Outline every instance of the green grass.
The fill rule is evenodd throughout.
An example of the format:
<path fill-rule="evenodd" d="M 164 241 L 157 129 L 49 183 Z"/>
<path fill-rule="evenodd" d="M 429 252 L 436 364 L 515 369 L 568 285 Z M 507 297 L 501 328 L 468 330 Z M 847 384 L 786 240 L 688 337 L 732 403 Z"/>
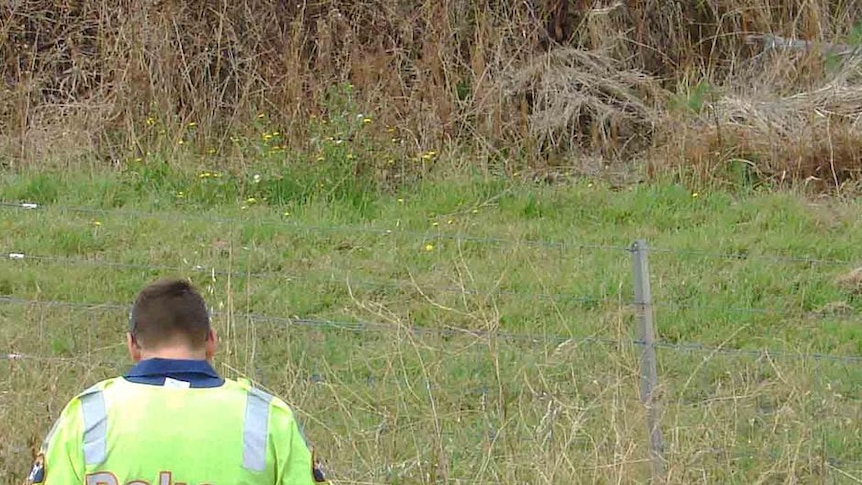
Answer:
<path fill-rule="evenodd" d="M 582 180 L 552 187 L 492 176 L 431 179 L 399 190 L 381 190 L 362 181 L 326 179 L 329 168 L 301 176 L 301 166 L 261 164 L 239 173 L 202 168 L 192 172 L 149 159 L 112 172 L 4 173 L 0 182 L 0 200 L 44 203 L 36 210 L 0 208 L 0 253 L 25 253 L 25 260 L 0 260 L 0 297 L 31 301 L 0 303 L 0 354 L 13 352 L 38 357 L 0 364 L 0 482 L 18 483 L 29 464 L 29 445 L 41 439 L 64 403 L 79 389 L 127 368 L 122 345 L 126 307 L 143 284 L 163 274 L 189 276 L 206 294 L 223 340 L 217 367 L 229 376 L 247 375 L 292 403 L 339 483 L 592 483 L 645 481 L 649 474 L 644 412 L 638 401 L 638 357 L 629 245 L 642 238 L 651 246 L 650 271 L 659 340 L 670 345 L 694 343 L 752 353 L 659 349 L 659 378 L 670 483 L 749 483 L 758 482 L 853 483 L 862 478 L 859 363 L 790 357 L 796 353 L 850 356 L 862 354 L 859 298 L 834 282 L 855 267 L 862 230 L 857 201 L 813 201 L 793 192 L 697 193 L 669 183 L 614 189 L 599 181 Z M 759 348 L 785 354 L 759 356 Z M 846 312 L 828 311 L 842 301 Z"/>

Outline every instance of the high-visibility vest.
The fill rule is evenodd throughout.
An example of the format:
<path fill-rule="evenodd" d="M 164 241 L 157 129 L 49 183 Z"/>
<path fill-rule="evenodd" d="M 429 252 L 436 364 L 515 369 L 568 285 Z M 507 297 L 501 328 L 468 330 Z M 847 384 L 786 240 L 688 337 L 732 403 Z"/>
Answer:
<path fill-rule="evenodd" d="M 47 437 L 30 477 L 30 482 L 51 485 L 309 485 L 315 484 L 314 451 L 307 444 L 290 408 L 281 400 L 241 381 L 226 379 L 223 386 L 212 388 L 191 388 L 169 379 L 163 387 L 132 383 L 118 377 L 100 382 L 77 396 L 69 402 Z"/>

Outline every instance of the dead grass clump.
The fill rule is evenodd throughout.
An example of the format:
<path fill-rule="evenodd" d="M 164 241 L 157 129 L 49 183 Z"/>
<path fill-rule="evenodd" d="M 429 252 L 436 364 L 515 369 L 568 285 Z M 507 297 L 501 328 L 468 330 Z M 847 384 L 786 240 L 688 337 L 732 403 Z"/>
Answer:
<path fill-rule="evenodd" d="M 820 318 L 832 316 L 844 316 L 852 314 L 854 310 L 852 306 L 844 301 L 836 301 L 828 303 L 811 313 L 811 317 Z"/>
<path fill-rule="evenodd" d="M 560 48 L 538 57 L 515 70 L 505 91 L 507 96 L 526 99 L 528 107 L 527 117 L 529 134 L 541 149 L 554 152 L 569 151 L 595 153 L 614 158 L 629 154 L 646 146 L 659 119 L 657 108 L 662 97 L 662 91 L 655 79 L 639 71 L 626 69 L 617 61 L 599 51 Z"/>
<path fill-rule="evenodd" d="M 749 181 L 764 181 L 777 182 L 802 181 L 822 187 L 835 187 L 857 178 L 862 170 L 862 86 L 841 86 L 829 85 L 820 89 L 791 96 L 754 100 L 739 96 L 727 96 L 707 105 L 700 115 L 677 118 L 664 127 L 663 140 L 666 146 L 653 164 L 678 171 L 682 167 L 693 172 L 704 180 L 745 174 Z"/>
<path fill-rule="evenodd" d="M 853 270 L 846 274 L 839 276 L 835 281 L 836 285 L 855 294 L 862 292 L 862 267 Z"/>

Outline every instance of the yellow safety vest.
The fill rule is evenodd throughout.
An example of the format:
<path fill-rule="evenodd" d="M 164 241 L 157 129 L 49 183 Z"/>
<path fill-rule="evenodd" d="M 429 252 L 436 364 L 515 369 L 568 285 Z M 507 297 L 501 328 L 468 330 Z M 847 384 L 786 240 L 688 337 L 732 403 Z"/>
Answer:
<path fill-rule="evenodd" d="M 67 404 L 45 441 L 27 482 L 54 485 L 310 485 L 324 481 L 315 468 L 314 450 L 307 445 L 290 408 L 280 399 L 250 386 L 247 382 L 226 379 L 223 386 L 212 388 L 190 388 L 168 380 L 163 387 L 133 383 L 119 377 L 100 382 L 77 396 Z"/>

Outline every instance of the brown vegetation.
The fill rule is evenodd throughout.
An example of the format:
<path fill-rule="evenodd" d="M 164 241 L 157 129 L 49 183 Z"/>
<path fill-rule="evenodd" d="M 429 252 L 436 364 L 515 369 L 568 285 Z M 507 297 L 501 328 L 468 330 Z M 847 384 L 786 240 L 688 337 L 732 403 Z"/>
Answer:
<path fill-rule="evenodd" d="M 844 42 L 862 13 L 860 2 L 816 0 L 710 0 L 701 2 L 653 0 L 534 0 L 522 2 L 477 1 L 329 0 L 310 2 L 265 0 L 184 2 L 179 0 L 97 2 L 90 0 L 17 0 L 0 6 L 0 153 L 7 163 L 26 163 L 52 158 L 96 157 L 114 163 L 155 148 L 142 132 L 146 118 L 156 116 L 176 138 L 194 120 L 198 145 L 224 147 L 231 133 L 249 129 L 260 111 L 278 121 L 295 147 L 304 139 L 308 116 L 331 114 L 330 87 L 350 83 L 363 113 L 373 113 L 377 128 L 393 127 L 418 150 L 452 143 L 480 155 L 521 154 L 531 164 L 572 163 L 572 157 L 588 154 L 617 159 L 653 159 L 652 169 L 690 167 L 707 172 L 731 159 L 744 159 L 765 176 L 814 177 L 834 183 L 852 178 L 860 166 L 858 118 L 862 91 L 845 62 L 839 78 L 828 71 L 829 59 L 810 52 L 774 52 L 748 35 L 773 33 L 791 39 Z M 703 101 L 703 109 L 674 114 L 667 100 L 682 96 L 699 81 L 719 88 L 720 97 Z"/>

